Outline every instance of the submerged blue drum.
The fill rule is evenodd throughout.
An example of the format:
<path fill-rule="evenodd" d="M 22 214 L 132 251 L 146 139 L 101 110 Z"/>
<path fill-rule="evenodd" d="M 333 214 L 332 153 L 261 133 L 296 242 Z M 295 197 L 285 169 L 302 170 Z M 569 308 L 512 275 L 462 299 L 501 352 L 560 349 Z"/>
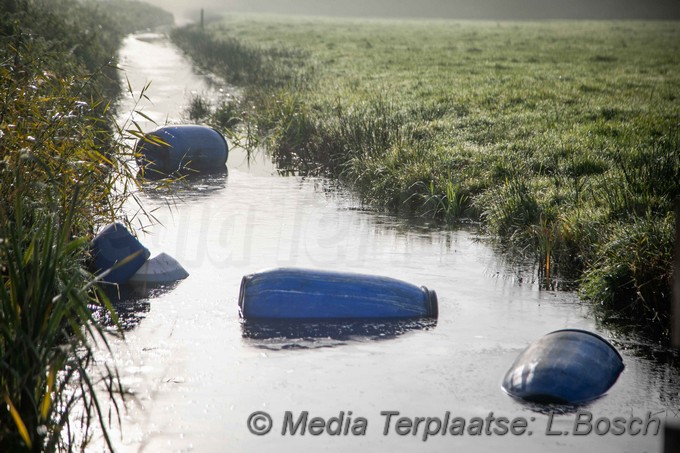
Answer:
<path fill-rule="evenodd" d="M 164 126 L 146 134 L 144 138 L 138 140 L 135 149 L 136 160 L 142 171 L 143 176 L 152 178 L 166 176 L 178 172 L 196 172 L 207 173 L 225 171 L 228 154 L 228 147 L 227 142 L 223 135 L 211 127 L 198 125 L 176 125 L 174 126 Z"/>
<path fill-rule="evenodd" d="M 350 273 L 288 268 L 280 268 L 243 276 L 239 297 L 240 315 L 246 319 L 327 320 L 334 319 L 380 319 L 436 318 L 438 314 L 438 305 L 436 293 L 432 290 L 388 277 Z"/>
<path fill-rule="evenodd" d="M 580 404 L 596 399 L 608 391 L 618 378 L 624 367 L 622 357 L 610 343 L 598 335 L 587 331 L 575 329 L 565 329 L 549 333 L 525 349 L 513 363 L 503 380 L 502 388 L 511 396 L 531 402 L 550 404 Z"/>
<path fill-rule="evenodd" d="M 127 282 L 146 261 L 151 254 L 121 223 L 113 223 L 104 228 L 93 240 L 91 245 L 94 262 L 94 273 L 99 274 L 110 269 L 109 273 L 103 276 L 102 281 L 121 284 Z"/>

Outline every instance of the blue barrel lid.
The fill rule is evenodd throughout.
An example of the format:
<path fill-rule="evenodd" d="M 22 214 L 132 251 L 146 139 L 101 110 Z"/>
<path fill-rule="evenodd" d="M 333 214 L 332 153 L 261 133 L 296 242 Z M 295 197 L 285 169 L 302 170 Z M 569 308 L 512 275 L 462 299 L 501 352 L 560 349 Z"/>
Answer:
<path fill-rule="evenodd" d="M 617 350 L 606 340 L 593 332 L 577 329 L 563 329 L 550 333 L 528 346 L 516 359 L 504 377 L 502 387 L 509 395 L 527 401 L 539 403 L 572 404 L 581 404 L 597 398 L 607 392 L 616 381 L 624 368 L 623 359 Z"/>

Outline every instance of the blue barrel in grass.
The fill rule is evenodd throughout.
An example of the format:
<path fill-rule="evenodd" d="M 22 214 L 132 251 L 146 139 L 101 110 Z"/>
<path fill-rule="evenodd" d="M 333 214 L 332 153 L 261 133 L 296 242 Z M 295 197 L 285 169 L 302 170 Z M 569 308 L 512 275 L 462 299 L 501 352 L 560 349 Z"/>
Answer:
<path fill-rule="evenodd" d="M 142 266 L 150 256 L 150 252 L 120 223 L 112 223 L 103 229 L 93 240 L 91 246 L 94 263 L 93 265 L 95 274 L 101 274 L 109 270 L 101 279 L 106 282 L 122 284 L 127 282 Z"/>
<path fill-rule="evenodd" d="M 587 331 L 575 329 L 565 329 L 552 332 L 528 346 L 517 358 L 505 376 L 501 387 L 511 396 L 533 403 L 577 405 L 589 402 L 605 394 L 617 380 L 624 367 L 621 355 L 610 343 L 598 335 Z"/>
<path fill-rule="evenodd" d="M 212 173 L 225 171 L 228 154 L 228 144 L 223 135 L 211 127 L 199 125 L 176 125 L 161 127 L 147 134 L 137 141 L 135 149 L 136 159 L 143 176 L 151 178 L 168 176 L 177 173 Z"/>
<path fill-rule="evenodd" d="M 438 305 L 436 293 L 432 290 L 388 277 L 351 273 L 289 268 L 280 268 L 243 276 L 239 297 L 239 305 L 241 316 L 247 320 L 327 320 L 350 319 L 395 319 L 438 318 Z"/>

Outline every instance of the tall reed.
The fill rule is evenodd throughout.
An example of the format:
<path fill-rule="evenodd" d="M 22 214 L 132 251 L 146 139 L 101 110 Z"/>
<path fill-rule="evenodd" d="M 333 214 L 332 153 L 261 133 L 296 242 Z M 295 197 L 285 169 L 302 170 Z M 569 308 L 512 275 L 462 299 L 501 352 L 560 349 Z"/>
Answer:
<path fill-rule="evenodd" d="M 106 367 L 101 374 L 93 370 L 96 341 L 108 348 L 108 340 L 103 327 L 94 316 L 93 306 L 100 306 L 115 320 L 117 315 L 107 300 L 93 285 L 94 280 L 86 270 L 84 259 L 90 242 L 84 237 L 73 237 L 74 217 L 81 198 L 76 189 L 67 210 L 32 210 L 20 196 L 16 199 L 12 218 L 5 212 L 0 212 L 0 256 L 3 283 L 0 287 L 0 393 L 4 402 L 0 406 L 0 445 L 3 451 L 44 451 L 69 450 L 87 438 L 93 420 L 105 427 L 107 415 L 99 401 L 99 392 L 103 388 L 113 402 L 123 393 L 115 370 Z M 22 176 L 17 175 L 18 187 L 26 189 Z M 106 428 L 103 432 L 107 442 L 111 447 Z"/>
<path fill-rule="evenodd" d="M 126 137 L 139 130 L 112 127 L 111 99 L 120 91 L 114 57 L 122 35 L 98 8 L 97 3 L 68 0 L 17 0 L 3 3 L 3 12 L 0 16 L 0 208 L 0 452 L 85 450 L 96 426 L 110 449 L 114 449 L 106 427 L 117 416 L 124 392 L 114 366 L 95 363 L 96 347 L 108 348 L 108 336 L 122 334 L 116 327 L 116 312 L 96 286 L 96 279 L 88 272 L 89 244 L 97 227 L 119 217 L 123 204 L 132 194 L 136 184 L 130 162 L 132 156 Z M 103 314 L 115 322 L 107 331 L 98 318 Z M 110 411 L 101 398 L 112 401 Z"/>

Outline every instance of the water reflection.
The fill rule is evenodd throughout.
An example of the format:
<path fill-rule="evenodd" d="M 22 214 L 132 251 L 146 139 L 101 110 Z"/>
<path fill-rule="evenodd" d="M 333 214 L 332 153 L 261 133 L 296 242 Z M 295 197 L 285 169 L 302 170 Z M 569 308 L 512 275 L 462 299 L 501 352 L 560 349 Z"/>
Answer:
<path fill-rule="evenodd" d="M 372 341 L 393 339 L 405 334 L 416 331 L 425 331 L 434 329 L 437 324 L 437 319 L 424 319 L 397 320 L 393 319 L 363 320 L 302 321 L 298 320 L 242 320 L 241 324 L 242 336 L 250 346 L 276 350 L 299 348 L 306 349 L 339 346 L 351 341 Z"/>
<path fill-rule="evenodd" d="M 571 292 L 578 290 L 578 269 L 572 266 L 558 262 L 552 262 L 550 272 L 546 273 L 544 258 L 538 253 L 528 253 L 526 249 L 510 245 L 491 237 L 479 235 L 478 240 L 486 244 L 493 250 L 499 265 L 505 269 L 504 277 L 509 278 L 519 285 L 527 285 L 541 290 L 554 291 L 566 291 Z"/>
<path fill-rule="evenodd" d="M 102 286 L 104 292 L 118 316 L 119 324 L 123 331 L 129 331 L 137 327 L 150 311 L 151 307 L 151 300 L 159 297 L 164 294 L 173 290 L 180 282 L 174 282 L 169 284 L 153 284 L 149 283 L 139 284 L 108 285 Z M 114 326 L 114 321 L 104 309 L 99 309 L 103 324 L 110 327 Z"/>
<path fill-rule="evenodd" d="M 574 414 L 580 411 L 588 410 L 588 408 L 601 398 L 605 395 L 590 401 L 585 404 L 562 404 L 548 403 L 550 404 L 542 403 L 530 402 L 510 396 L 528 410 L 535 413 L 548 416 L 557 415 L 567 415 Z"/>
<path fill-rule="evenodd" d="M 151 32 L 146 33 L 141 33 L 134 35 L 134 38 L 140 41 L 154 44 L 159 43 L 167 42 L 167 36 L 165 33 Z"/>
<path fill-rule="evenodd" d="M 202 173 L 190 173 L 179 175 L 175 178 L 154 179 L 144 178 L 140 179 L 142 189 L 149 198 L 157 200 L 182 200 L 189 201 L 198 200 L 214 194 L 226 188 L 228 177 L 228 171 L 226 168 L 222 171 L 214 172 L 208 174 Z"/>
<path fill-rule="evenodd" d="M 639 388 L 650 389 L 650 398 L 658 399 L 660 403 L 672 407 L 678 404 L 678 382 L 680 382 L 680 350 L 669 348 L 661 343 L 652 341 L 639 333 L 625 334 L 619 333 L 609 340 L 615 347 L 629 356 L 636 357 L 635 364 L 639 371 L 631 375 L 635 383 Z M 610 327 L 610 332 L 616 335 L 617 331 Z"/>

